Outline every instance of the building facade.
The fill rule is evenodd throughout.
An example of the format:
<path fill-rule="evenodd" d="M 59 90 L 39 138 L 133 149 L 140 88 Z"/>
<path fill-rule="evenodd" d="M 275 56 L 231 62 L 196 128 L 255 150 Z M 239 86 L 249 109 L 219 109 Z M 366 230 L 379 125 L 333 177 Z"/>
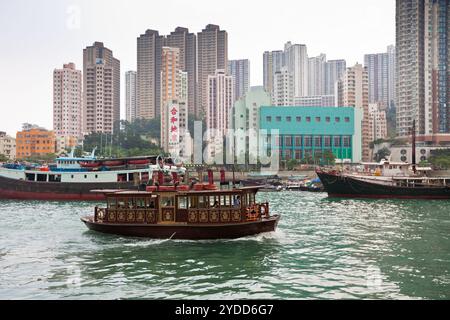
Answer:
<path fill-rule="evenodd" d="M 113 56 L 113 52 L 107 48 L 100 42 L 96 42 L 83 50 L 83 131 L 87 134 L 92 132 L 109 133 L 113 133 L 114 125 L 119 123 L 120 117 L 120 61 Z"/>
<path fill-rule="evenodd" d="M 388 108 L 392 108 L 395 107 L 395 48 L 394 46 L 389 46 L 386 53 L 370 54 L 364 55 L 364 64 L 368 72 L 369 82 L 369 103 L 381 103 Z"/>
<path fill-rule="evenodd" d="M 53 131 L 48 131 L 41 128 L 32 129 L 25 131 L 21 131 L 17 132 L 16 137 L 16 159 L 24 159 L 36 156 L 43 156 L 48 154 L 55 153 L 55 135 Z"/>
<path fill-rule="evenodd" d="M 127 71 L 125 74 L 125 101 L 126 117 L 126 121 L 132 123 L 137 117 L 137 71 Z"/>
<path fill-rule="evenodd" d="M 188 79 L 187 85 L 188 91 L 188 96 L 187 105 L 189 109 L 188 113 L 194 114 L 196 113 L 197 105 L 197 38 L 195 33 L 189 33 L 188 28 L 178 27 L 166 37 L 165 44 L 166 46 L 174 48 L 179 48 L 180 50 L 179 64 L 182 71 L 187 73 Z"/>
<path fill-rule="evenodd" d="M 235 101 L 234 96 L 234 90 L 233 77 L 226 74 L 225 70 L 217 70 L 215 74 L 208 76 L 208 87 L 207 94 L 208 102 L 206 116 L 207 139 L 209 143 L 209 149 L 208 153 L 213 157 L 223 151 L 220 147 L 222 144 L 223 138 L 226 134 L 229 128 L 233 105 Z"/>
<path fill-rule="evenodd" d="M 235 99 L 237 100 L 244 96 L 248 92 L 250 84 L 250 63 L 248 59 L 243 59 L 239 60 L 229 60 L 228 65 L 228 74 L 233 77 L 234 85 L 234 91 Z"/>
<path fill-rule="evenodd" d="M 450 114 L 449 105 L 450 53 L 449 46 L 450 30 L 449 25 L 450 15 L 450 0 L 396 0 L 396 72 L 397 76 L 396 83 L 396 124 L 398 136 L 409 136 L 414 119 L 419 140 L 430 141 L 441 140 L 450 141 Z"/>
<path fill-rule="evenodd" d="M 4 132 L 0 132 L 0 155 L 3 155 L 10 160 L 15 160 L 16 158 L 16 139 L 10 136 L 9 136 Z"/>
<path fill-rule="evenodd" d="M 75 63 L 67 63 L 69 64 L 64 64 L 62 69 L 55 69 L 53 73 L 53 128 L 56 135 L 67 137 L 74 137 L 81 140 L 83 139 L 82 129 L 83 119 L 82 92 L 82 74 L 80 70 L 76 70 Z"/>
<path fill-rule="evenodd" d="M 366 69 L 360 64 L 356 64 L 356 65 L 347 69 L 347 70 L 337 83 L 337 93 L 336 98 L 337 106 L 353 107 L 361 110 L 363 116 L 362 119 L 362 161 L 370 161 L 370 150 L 369 146 L 370 140 L 369 121 L 368 98 L 368 74 Z"/>
<path fill-rule="evenodd" d="M 59 154 L 69 152 L 75 147 L 78 145 L 78 139 L 75 137 L 67 136 L 55 135 L 55 136 L 56 153 Z"/>
<path fill-rule="evenodd" d="M 336 106 L 335 97 L 334 95 L 318 95 L 320 96 L 316 96 L 296 97 L 294 99 L 294 105 L 298 106 L 313 107 L 332 107 Z"/>
<path fill-rule="evenodd" d="M 159 35 L 158 31 L 148 29 L 145 33 L 140 35 L 137 39 L 137 117 L 144 119 L 153 119 L 160 114 L 161 94 L 161 78 L 162 48 L 164 44 L 164 37 Z"/>
<path fill-rule="evenodd" d="M 172 133 L 178 135 L 178 133 L 171 129 L 175 124 L 174 120 L 171 124 L 171 119 L 175 119 L 171 115 L 172 110 L 175 108 L 177 109 L 176 121 L 177 131 L 179 130 L 178 126 L 179 100 L 179 84 L 178 80 L 181 71 L 179 62 L 180 54 L 180 48 L 162 47 L 162 54 L 161 79 L 161 103 L 160 107 L 161 125 L 161 139 L 160 144 L 165 152 L 169 152 L 169 139 Z"/>
<path fill-rule="evenodd" d="M 275 73 L 281 70 L 285 65 L 285 56 L 284 51 L 280 50 L 276 51 L 268 51 L 264 52 L 263 57 L 263 84 L 264 88 L 269 94 L 273 94 L 274 77 Z"/>
<path fill-rule="evenodd" d="M 260 110 L 260 127 L 270 134 L 278 130 L 278 134 L 272 134 L 268 136 L 266 141 L 262 142 L 266 149 L 278 149 L 280 153 L 280 158 L 287 161 L 294 159 L 299 161 L 307 159 L 320 161 L 324 163 L 325 155 L 331 151 L 336 159 L 356 163 L 361 161 L 361 128 L 362 112 L 359 108 L 343 107 L 283 107 L 263 106 Z"/>
<path fill-rule="evenodd" d="M 227 70 L 228 64 L 228 33 L 224 30 L 220 30 L 220 26 L 209 24 L 202 31 L 197 34 L 198 56 L 198 98 L 197 100 L 200 105 L 196 113 L 196 117 L 203 117 L 207 112 L 209 101 L 209 94 L 208 90 L 210 81 L 209 80 L 209 76 L 216 76 L 216 70 Z"/>
<path fill-rule="evenodd" d="M 293 76 L 294 97 L 308 96 L 308 58 L 307 49 L 306 45 L 300 44 L 293 44 L 290 42 L 285 43 L 285 61 L 288 72 Z"/>
<path fill-rule="evenodd" d="M 335 93 L 335 89 L 337 81 L 342 77 L 346 70 L 346 61 L 341 59 L 342 60 L 330 60 L 326 62 L 325 67 L 325 87 L 324 94 L 327 95 L 334 95 Z"/>
<path fill-rule="evenodd" d="M 325 54 L 321 54 L 320 56 L 308 58 L 308 92 L 307 96 L 315 96 L 324 95 L 325 90 L 325 86 L 326 56 Z"/>
<path fill-rule="evenodd" d="M 373 141 L 381 139 L 387 139 L 387 128 L 386 107 L 382 104 L 376 103 L 374 104 L 369 104 L 369 141 Z"/>
<path fill-rule="evenodd" d="M 292 73 L 289 72 L 287 67 L 283 67 L 280 71 L 278 71 L 274 74 L 273 93 L 272 95 L 273 105 L 280 106 L 292 106 L 294 99 L 294 81 Z"/>
<path fill-rule="evenodd" d="M 259 146 L 257 143 L 253 145 L 254 149 L 250 149 L 250 141 L 252 138 L 254 142 L 258 142 L 258 137 L 260 126 L 259 120 L 260 118 L 260 110 L 261 106 L 268 106 L 272 103 L 270 94 L 262 87 L 258 86 L 259 87 L 251 87 L 245 96 L 236 101 L 234 104 L 231 120 L 229 127 L 234 129 L 235 138 L 234 145 L 241 147 L 240 151 L 245 150 L 252 154 L 256 157 Z M 240 153 L 242 152 L 236 152 L 236 154 Z"/>

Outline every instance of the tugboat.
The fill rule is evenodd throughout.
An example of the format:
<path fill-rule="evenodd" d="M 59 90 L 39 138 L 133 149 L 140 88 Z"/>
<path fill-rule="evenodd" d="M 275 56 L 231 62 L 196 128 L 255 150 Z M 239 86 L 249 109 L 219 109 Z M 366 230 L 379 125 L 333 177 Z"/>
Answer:
<path fill-rule="evenodd" d="M 103 192 L 106 197 L 106 208 L 95 207 L 94 215 L 80 218 L 90 230 L 111 234 L 126 236 L 160 239 L 187 239 L 191 240 L 208 239 L 233 239 L 262 233 L 275 231 L 280 218 L 280 215 L 269 215 L 269 203 L 257 203 L 255 197 L 259 187 L 250 187 L 218 189 L 212 180 L 212 173 L 208 184 L 198 183 L 189 185 L 180 185 L 175 173 L 172 185 L 164 186 L 162 173 L 158 171 L 158 183 L 153 186 L 148 186 L 145 191 L 129 191 L 99 190 L 94 192 Z"/>
<path fill-rule="evenodd" d="M 329 197 L 348 198 L 387 198 L 410 199 L 450 199 L 450 177 L 430 177 L 426 174 L 432 168 L 417 168 L 415 158 L 415 124 L 413 121 L 412 138 L 412 164 L 404 163 L 394 163 L 386 160 L 382 160 L 373 174 L 361 172 L 347 172 L 334 169 L 317 168 L 316 172 L 329 196 Z"/>

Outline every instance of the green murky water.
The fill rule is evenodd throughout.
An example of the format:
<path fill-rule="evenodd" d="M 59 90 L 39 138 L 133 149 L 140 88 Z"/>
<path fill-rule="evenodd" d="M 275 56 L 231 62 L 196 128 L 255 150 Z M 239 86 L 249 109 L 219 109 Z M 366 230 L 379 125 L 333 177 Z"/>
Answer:
<path fill-rule="evenodd" d="M 160 299 L 359 299 L 450 299 L 450 201 L 350 200 L 330 200 L 323 194 L 296 192 L 260 193 L 257 198 L 270 201 L 272 212 L 283 214 L 277 232 L 235 240 L 200 241 L 158 240 L 133 239 L 100 234 L 88 231 L 78 218 L 92 212 L 93 203 L 77 203 L 0 201 L 0 299 L 122 299 L 137 298 Z"/>

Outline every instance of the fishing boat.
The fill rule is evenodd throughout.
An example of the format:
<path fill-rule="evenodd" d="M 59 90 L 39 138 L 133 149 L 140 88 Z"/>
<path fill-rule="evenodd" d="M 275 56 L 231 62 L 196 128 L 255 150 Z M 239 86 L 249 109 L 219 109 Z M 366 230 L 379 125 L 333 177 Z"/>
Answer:
<path fill-rule="evenodd" d="M 56 166 L 49 166 L 43 171 L 39 167 L 20 164 L 9 164 L 0 166 L 0 199 L 39 200 L 65 200 L 78 201 L 101 200 L 105 198 L 103 194 L 89 192 L 94 189 L 133 189 L 138 190 L 138 188 L 149 183 L 153 171 L 160 168 L 170 171 L 175 171 L 183 175 L 186 169 L 175 165 L 170 158 L 165 159 L 157 156 L 138 157 L 115 159 L 101 159 L 95 158 L 95 149 L 90 156 L 82 157 L 74 157 L 73 152 L 68 156 L 56 158 Z M 124 164 L 117 167 L 111 167 L 105 164 L 120 164 Z M 129 162 L 137 162 L 148 164 L 138 166 Z"/>
<path fill-rule="evenodd" d="M 158 177 L 161 184 L 147 187 L 146 191 L 95 190 L 106 195 L 106 206 L 102 208 L 96 207 L 93 215 L 80 218 L 90 230 L 111 234 L 126 236 L 160 239 L 188 239 L 192 240 L 207 239 L 233 239 L 262 233 L 275 231 L 280 218 L 280 215 L 270 215 L 269 203 L 257 203 L 255 198 L 260 187 L 250 187 L 219 189 L 214 183 L 189 185 L 178 185 L 175 176 L 173 185 L 163 186 L 161 176 Z"/>
<path fill-rule="evenodd" d="M 415 153 L 415 124 L 413 121 L 412 138 L 412 164 L 401 162 L 394 162 L 384 159 L 377 164 L 375 164 L 376 168 L 373 172 L 368 171 L 356 172 L 334 168 L 330 169 L 322 168 L 317 168 L 316 172 L 329 196 L 330 197 L 363 198 L 388 198 L 411 199 L 450 199 L 450 177 L 430 177 L 429 172 L 433 169 L 429 168 L 421 168 L 416 166 Z M 371 164 L 365 164 L 366 167 Z"/>

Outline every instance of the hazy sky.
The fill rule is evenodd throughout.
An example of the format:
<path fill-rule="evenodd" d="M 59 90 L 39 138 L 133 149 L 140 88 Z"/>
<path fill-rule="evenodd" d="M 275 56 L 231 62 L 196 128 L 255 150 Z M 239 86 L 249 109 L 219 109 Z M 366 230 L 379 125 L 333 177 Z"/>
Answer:
<path fill-rule="evenodd" d="M 251 0 L 228 0 L 224 1 L 210 0 L 130 0 L 126 1 L 110 0 L 16 0 L 12 1 L 0 0 L 0 130 L 15 136 L 15 132 L 21 129 L 21 122 L 31 122 L 52 129 L 52 80 L 54 68 L 61 68 L 63 63 L 74 62 L 82 71 L 82 49 L 96 41 L 104 42 L 105 46 L 113 50 L 114 56 L 121 61 L 122 82 L 121 112 L 124 116 L 124 71 L 136 69 L 136 38 L 147 29 L 156 29 L 162 34 L 168 34 L 178 26 L 188 27 L 191 32 L 199 32 L 209 23 L 217 24 L 228 32 L 229 59 L 251 59 L 251 86 L 262 85 L 262 55 L 265 50 L 281 50 L 287 41 L 307 45 L 309 57 L 325 53 L 328 59 L 346 59 L 349 66 L 357 62 L 363 63 L 363 54 L 384 52 L 387 46 L 395 42 L 395 0 L 389 0 Z"/>

